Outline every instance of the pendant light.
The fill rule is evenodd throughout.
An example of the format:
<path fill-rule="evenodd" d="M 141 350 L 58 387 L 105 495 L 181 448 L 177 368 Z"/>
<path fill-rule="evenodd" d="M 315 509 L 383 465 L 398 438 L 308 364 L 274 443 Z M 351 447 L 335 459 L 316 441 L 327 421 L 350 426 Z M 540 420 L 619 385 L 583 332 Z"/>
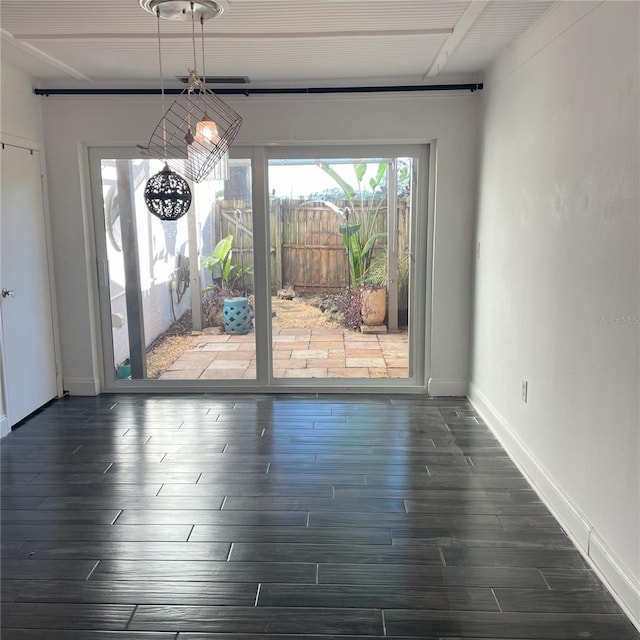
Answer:
<path fill-rule="evenodd" d="M 215 150 L 215 145 L 220 144 L 220 137 L 218 126 L 208 113 L 205 106 L 204 114 L 201 119 L 197 124 L 194 139 L 189 145 L 188 150 L 188 155 L 194 153 L 193 141 L 194 141 L 210 152 Z M 219 161 L 215 165 L 212 171 L 208 176 L 209 179 L 220 180 L 229 180 L 228 148 L 220 157 Z M 206 85 L 206 65 L 205 48 L 204 25 L 204 16 L 200 13 L 200 29 L 202 64 L 202 75 L 199 79 L 201 83 L 200 88 L 206 95 L 207 90 Z M 192 38 L 194 53 L 194 70 L 196 66 L 195 55 L 195 49 L 194 16 L 192 12 Z"/>
<path fill-rule="evenodd" d="M 176 220 L 186 214 L 190 207 L 192 199 L 190 187 L 184 178 L 170 168 L 167 161 L 167 127 L 164 115 L 161 121 L 162 131 L 162 155 L 165 161 L 164 168 L 148 180 L 144 192 L 145 203 L 149 211 L 161 220 L 166 221 Z M 160 29 L 160 7 L 157 11 L 157 25 L 162 104 L 162 110 L 165 111 L 164 81 L 162 66 Z"/>
<path fill-rule="evenodd" d="M 205 78 L 198 75 L 195 62 L 195 19 L 200 20 L 202 33 L 202 52 L 204 65 L 204 21 L 222 14 L 224 7 L 218 0 L 196 0 L 189 2 L 182 0 L 140 0 L 141 6 L 149 11 L 162 8 L 160 16 L 167 19 L 185 21 L 190 19 L 192 23 L 192 40 L 194 55 L 194 68 L 188 70 L 188 83 L 186 89 L 164 114 L 162 120 L 156 127 L 144 151 L 154 157 L 166 156 L 163 145 L 167 146 L 169 167 L 198 183 L 211 175 L 216 178 L 227 179 L 228 150 L 239 130 L 242 120 L 238 114 L 206 87 Z"/>
<path fill-rule="evenodd" d="M 220 137 L 218 131 L 217 125 L 211 119 L 207 112 L 205 110 L 202 120 L 199 121 L 196 127 L 196 132 L 195 139 L 202 144 L 214 144 L 219 141 Z"/>
<path fill-rule="evenodd" d="M 183 216 L 189 210 L 192 199 L 191 191 L 187 181 L 165 164 L 164 168 L 158 173 L 151 177 L 147 182 L 144 193 L 145 202 L 150 212 L 164 221 L 176 220 Z"/>

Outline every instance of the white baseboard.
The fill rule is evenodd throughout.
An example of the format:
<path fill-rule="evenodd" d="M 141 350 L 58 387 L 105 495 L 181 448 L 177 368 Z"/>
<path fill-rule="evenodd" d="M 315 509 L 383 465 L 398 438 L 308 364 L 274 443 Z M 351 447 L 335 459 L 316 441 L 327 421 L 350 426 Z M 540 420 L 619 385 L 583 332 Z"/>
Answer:
<path fill-rule="evenodd" d="M 586 519 L 536 457 L 520 439 L 487 398 L 472 382 L 469 386 L 469 399 L 514 462 L 565 530 L 589 564 L 596 572 L 634 625 L 640 630 L 640 585 L 633 579 Z"/>
<path fill-rule="evenodd" d="M 11 430 L 9 426 L 9 422 L 7 417 L 6 415 L 2 415 L 1 417 L 0 415 L 0 438 L 2 438 L 9 434 Z"/>
<path fill-rule="evenodd" d="M 468 380 L 452 379 L 441 379 L 429 378 L 428 385 L 428 395 L 433 397 L 440 396 L 457 396 L 455 397 L 467 396 L 468 392 Z"/>
<path fill-rule="evenodd" d="M 100 394 L 100 380 L 91 378 L 89 379 L 67 378 L 63 378 L 63 387 L 65 391 L 68 391 L 69 395 L 90 396 L 94 396 Z"/>
<path fill-rule="evenodd" d="M 602 539 L 598 536 L 596 532 L 592 532 L 588 557 L 589 562 L 602 580 L 612 593 L 617 601 L 635 626 L 640 632 L 640 586 L 615 557 Z"/>

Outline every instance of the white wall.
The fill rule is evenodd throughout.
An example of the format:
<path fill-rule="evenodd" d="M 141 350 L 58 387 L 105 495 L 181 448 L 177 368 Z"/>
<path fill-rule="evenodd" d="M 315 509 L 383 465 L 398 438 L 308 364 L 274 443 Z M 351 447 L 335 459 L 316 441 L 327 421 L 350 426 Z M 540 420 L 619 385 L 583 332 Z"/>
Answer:
<path fill-rule="evenodd" d="M 36 149 L 40 149 L 42 145 L 42 123 L 40 101 L 34 96 L 30 78 L 25 73 L 3 62 L 0 69 L 1 78 L 0 105 L 0 137 L 3 142 Z M 6 435 L 9 430 L 6 414 L 5 386 L 1 383 L 4 379 L 2 355 L 2 335 L 0 330 L 0 437 Z"/>
<path fill-rule="evenodd" d="M 640 616 L 640 460 L 639 194 L 640 107 L 638 97 L 640 4 L 635 2 L 560 2 L 535 30 L 498 58 L 486 79 L 477 236 L 481 252 L 476 266 L 471 397 L 493 428 L 637 620 Z M 521 401 L 521 380 L 529 380 L 529 402 Z"/>
<path fill-rule="evenodd" d="M 438 393 L 465 394 L 468 379 L 469 329 L 471 286 L 471 253 L 476 185 L 478 94 L 342 97 L 324 96 L 241 98 L 227 101 L 243 116 L 244 122 L 235 144 L 304 143 L 398 142 L 415 143 L 435 140 L 437 145 L 436 250 L 434 270 L 433 335 L 431 375 Z M 57 279 L 66 285 L 60 293 L 60 320 L 65 388 L 75 393 L 92 393 L 99 377 L 97 336 L 93 333 L 95 308 L 92 303 L 94 265 L 87 249 L 91 244 L 90 213 L 86 211 L 88 200 L 81 177 L 83 166 L 80 151 L 82 145 L 145 144 L 161 113 L 158 98 L 52 98 L 43 98 L 43 108 Z"/>
<path fill-rule="evenodd" d="M 42 121 L 40 100 L 33 93 L 32 81 L 29 76 L 20 70 L 3 62 L 1 68 L 1 79 L 2 83 L 0 121 L 2 136 L 9 135 L 17 145 L 17 138 L 21 138 L 27 143 L 35 144 L 38 149 L 42 143 Z"/>

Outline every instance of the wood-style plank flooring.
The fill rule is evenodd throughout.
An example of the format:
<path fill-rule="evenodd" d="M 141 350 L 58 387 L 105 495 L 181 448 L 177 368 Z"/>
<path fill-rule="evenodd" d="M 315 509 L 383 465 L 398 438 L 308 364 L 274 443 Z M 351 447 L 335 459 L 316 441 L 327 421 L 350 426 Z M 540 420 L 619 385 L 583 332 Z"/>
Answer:
<path fill-rule="evenodd" d="M 58 401 L 32 417 L 2 441 L 2 640 L 302 640 L 376 638 L 578 640 L 639 640 L 635 630 L 466 400 L 429 400 L 413 396 L 255 396 L 213 395 L 175 396 L 105 395 L 95 398 L 70 398 Z"/>

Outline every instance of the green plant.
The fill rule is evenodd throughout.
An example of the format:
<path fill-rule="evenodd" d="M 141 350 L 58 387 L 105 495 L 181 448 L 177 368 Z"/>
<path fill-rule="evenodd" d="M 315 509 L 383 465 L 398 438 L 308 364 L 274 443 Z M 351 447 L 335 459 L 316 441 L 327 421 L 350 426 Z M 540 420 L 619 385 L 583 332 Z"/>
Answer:
<path fill-rule="evenodd" d="M 345 222 L 339 228 L 348 256 L 351 277 L 354 284 L 359 285 L 364 283 L 367 271 L 372 261 L 378 240 L 387 236 L 386 232 L 376 232 L 378 213 L 384 201 L 381 197 L 376 198 L 383 190 L 383 183 L 388 167 L 388 163 L 379 163 L 373 176 L 368 181 L 369 193 L 365 184 L 365 176 L 368 166 L 366 162 L 352 162 L 356 180 L 356 188 L 349 183 L 328 163 L 319 163 L 319 167 L 333 179 L 341 188 L 348 202 L 348 211 L 344 212 Z M 377 189 L 381 192 L 376 194 Z"/>
<path fill-rule="evenodd" d="M 411 263 L 409 251 L 407 250 L 398 255 L 397 270 L 397 280 L 398 322 L 400 326 L 406 326 L 408 321 L 409 291 L 410 264 Z M 385 246 L 385 250 L 375 256 L 367 273 L 366 280 L 366 284 L 380 288 L 388 284 L 388 271 L 387 273 L 388 259 L 387 250 Z"/>
<path fill-rule="evenodd" d="M 406 250 L 399 256 L 397 270 L 398 293 L 399 305 L 400 308 L 405 309 L 408 307 L 408 298 L 410 269 L 410 254 L 408 250 Z"/>
<path fill-rule="evenodd" d="M 379 288 L 386 287 L 388 283 L 387 260 L 387 248 L 385 247 L 384 252 L 374 256 L 367 270 L 363 280 L 363 284 Z"/>
<path fill-rule="evenodd" d="M 340 292 L 335 301 L 337 311 L 342 314 L 342 321 L 348 328 L 354 331 L 358 331 L 362 323 L 362 293 L 360 288 L 348 289 L 345 288 Z"/>
<path fill-rule="evenodd" d="M 409 195 L 411 190 L 411 176 L 413 163 L 411 158 L 398 158 L 397 161 L 398 165 L 397 182 L 397 193 L 398 197 L 404 197 Z"/>
<path fill-rule="evenodd" d="M 374 257 L 365 276 L 365 284 L 382 287 L 388 285 L 388 248 L 386 245 L 383 251 L 377 254 Z M 408 290 L 410 259 L 409 253 L 406 251 L 398 256 L 397 269 L 397 285 L 399 298 L 406 297 Z"/>
<path fill-rule="evenodd" d="M 201 259 L 201 266 L 211 271 L 212 277 L 214 284 L 206 286 L 203 290 L 204 293 L 216 288 L 215 280 L 219 279 L 221 282 L 222 289 L 233 289 L 239 280 L 244 275 L 253 275 L 253 270 L 251 266 L 247 267 L 232 263 L 233 249 L 233 235 L 229 234 L 217 243 L 212 253 L 203 255 Z"/>
<path fill-rule="evenodd" d="M 348 210 L 343 214 L 347 220 L 339 228 L 348 256 L 350 272 L 353 284 L 377 284 L 371 281 L 368 274 L 374 260 L 378 240 L 388 237 L 386 232 L 377 232 L 378 213 L 384 201 L 385 179 L 389 165 L 384 162 L 378 163 L 374 175 L 366 182 L 365 178 L 369 164 L 365 162 L 354 161 L 352 164 L 356 181 L 355 187 L 345 180 L 329 163 L 319 163 L 319 167 L 339 185 L 348 202 Z M 410 163 L 401 159 L 397 176 L 398 186 L 402 194 L 408 188 L 410 173 Z M 386 278 L 384 284 L 380 283 L 379 287 L 386 285 Z"/>
<path fill-rule="evenodd" d="M 235 297 L 240 296 L 242 292 L 221 286 L 213 286 L 205 288 L 201 300 L 201 306 L 204 325 L 209 327 L 216 326 L 222 326 L 223 322 L 222 315 L 224 300 Z"/>

